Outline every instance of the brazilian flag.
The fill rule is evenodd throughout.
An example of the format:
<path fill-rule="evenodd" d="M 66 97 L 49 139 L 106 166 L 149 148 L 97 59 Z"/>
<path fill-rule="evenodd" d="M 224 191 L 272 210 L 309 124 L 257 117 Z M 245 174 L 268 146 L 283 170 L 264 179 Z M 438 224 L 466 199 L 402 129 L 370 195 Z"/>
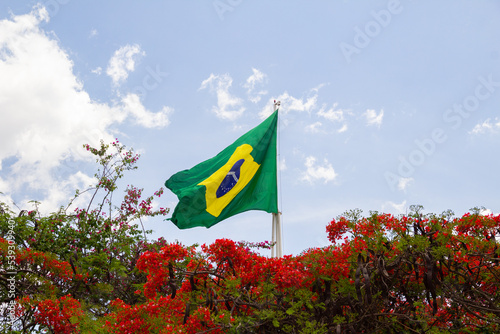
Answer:
<path fill-rule="evenodd" d="M 243 135 L 232 144 L 214 157 L 199 164 L 188 170 L 180 171 L 169 178 L 165 183 L 166 187 L 176 194 L 179 200 L 170 219 L 179 229 L 185 229 L 200 226 L 208 228 L 225 219 L 242 212 L 252 210 L 262 210 L 271 213 L 277 213 L 277 189 L 276 134 L 278 115 L 278 109 L 259 125 Z"/>

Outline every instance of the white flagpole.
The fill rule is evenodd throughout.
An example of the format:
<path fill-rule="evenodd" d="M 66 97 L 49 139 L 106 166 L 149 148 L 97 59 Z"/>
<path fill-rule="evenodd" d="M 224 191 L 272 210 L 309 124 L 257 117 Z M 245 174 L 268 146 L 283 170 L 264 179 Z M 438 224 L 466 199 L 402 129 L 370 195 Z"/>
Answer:
<path fill-rule="evenodd" d="M 281 227 L 281 222 L 280 220 L 281 212 L 277 212 L 279 213 L 274 213 L 272 214 L 273 220 L 272 219 L 273 224 L 272 229 L 273 238 L 273 242 L 275 242 L 275 244 L 272 249 L 272 257 L 282 257 L 282 248 Z M 275 249 L 276 247 L 276 251 L 275 253 Z"/>
<path fill-rule="evenodd" d="M 276 213 L 272 213 L 272 240 L 273 244 L 271 252 L 271 257 L 282 257 L 282 251 L 281 228 L 281 223 L 280 218 L 281 212 Z M 274 100 L 274 106 L 273 113 L 280 105 L 280 101 Z M 278 177 L 276 178 L 277 186 L 279 186 L 278 181 Z M 276 157 L 278 160 L 278 153 Z"/>
<path fill-rule="evenodd" d="M 273 244 L 271 248 L 271 257 L 275 257 L 276 239 L 276 232 L 275 213 L 272 213 L 272 242 Z"/>

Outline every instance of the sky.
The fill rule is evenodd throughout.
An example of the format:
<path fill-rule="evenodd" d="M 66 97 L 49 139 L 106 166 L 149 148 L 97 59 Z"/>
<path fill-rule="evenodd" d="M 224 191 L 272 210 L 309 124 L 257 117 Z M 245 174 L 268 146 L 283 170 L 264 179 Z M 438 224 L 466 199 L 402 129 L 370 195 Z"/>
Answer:
<path fill-rule="evenodd" d="M 90 185 L 97 166 L 81 145 L 118 140 L 141 154 L 137 170 L 130 172 L 121 182 L 143 188 L 146 195 L 158 190 L 171 175 L 212 157 L 271 114 L 274 100 L 281 101 L 279 121 L 279 207 L 282 214 L 283 254 L 298 254 L 309 248 L 329 245 L 324 227 L 333 219 L 351 209 L 399 214 L 407 213 L 411 204 L 422 205 L 426 214 L 453 210 L 458 217 L 474 207 L 485 207 L 485 213 L 499 213 L 500 116 L 500 2 L 483 0 L 286 1 L 238 0 L 183 1 L 3 0 L 0 6 L 0 201 L 28 209 L 30 200 L 40 201 L 42 212 L 51 212 L 69 201 L 75 190 Z M 271 215 L 259 210 L 236 215 L 208 229 L 200 227 L 182 230 L 159 216 L 145 221 L 146 228 L 154 230 L 152 238 L 162 237 L 188 245 L 210 243 L 219 238 L 257 242 L 271 240 Z M 178 199 L 168 189 L 155 205 L 174 209 Z"/>

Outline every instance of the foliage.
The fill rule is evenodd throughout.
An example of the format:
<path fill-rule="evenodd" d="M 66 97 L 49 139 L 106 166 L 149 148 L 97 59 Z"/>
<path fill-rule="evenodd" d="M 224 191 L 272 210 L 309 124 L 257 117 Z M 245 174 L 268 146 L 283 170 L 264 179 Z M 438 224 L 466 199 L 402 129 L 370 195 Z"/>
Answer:
<path fill-rule="evenodd" d="M 146 276 L 134 267 L 141 253 L 146 250 L 161 247 L 166 241 L 146 242 L 147 231 L 138 227 L 143 218 L 166 214 L 168 210 L 161 208 L 154 210 L 152 204 L 154 197 L 160 197 L 163 191 L 159 190 L 152 196 L 142 199 L 142 190 L 127 185 L 121 206 L 117 207 L 112 204 L 111 200 L 117 191 L 119 181 L 126 171 L 133 170 L 139 156 L 116 141 L 109 145 L 102 143 L 97 149 L 84 144 L 85 149 L 95 156 L 100 167 L 95 176 L 95 185 L 84 191 L 77 191 L 74 197 L 66 207 L 61 207 L 57 212 L 44 216 L 39 213 L 37 201 L 33 211 L 22 210 L 17 216 L 5 203 L 0 203 L 0 264 L 0 303 L 23 306 L 12 325 L 9 321 L 9 311 L 3 308 L 3 331 L 17 329 L 24 333 L 30 333 L 38 331 L 73 332 L 80 327 L 73 325 L 83 317 L 83 325 L 87 321 L 89 328 L 95 327 L 95 323 L 110 311 L 110 302 L 118 297 L 131 305 L 145 300 L 134 292 L 137 286 L 146 282 Z M 74 208 L 73 203 L 86 201 L 85 208 Z"/>
<path fill-rule="evenodd" d="M 450 212 L 439 215 L 422 215 L 418 206 L 409 216 L 395 217 L 391 215 L 374 213 L 366 219 L 360 216 L 359 211 L 349 212 L 328 224 L 327 232 L 333 246 L 309 249 L 298 256 L 286 256 L 280 259 L 263 257 L 227 239 L 220 239 L 210 246 L 202 245 L 200 252 L 178 244 L 170 244 L 158 251 L 146 251 L 138 261 L 137 269 L 148 274 L 148 280 L 141 292 L 148 299 L 139 313 L 130 313 L 124 303 L 117 304 L 106 327 L 109 331 L 117 333 L 132 321 L 144 321 L 134 330 L 167 333 L 179 330 L 184 333 L 208 332 L 263 333 L 357 333 L 384 332 L 412 333 L 435 332 L 462 333 L 471 332 L 494 333 L 499 331 L 500 297 L 498 290 L 500 283 L 498 236 L 500 224 L 500 216 L 480 215 L 477 209 L 459 218 L 450 219 Z M 150 313 L 143 313 L 148 307 L 157 310 L 152 321 Z M 156 306 L 171 304 L 166 311 Z"/>
<path fill-rule="evenodd" d="M 97 158 L 103 169 L 96 175 L 96 186 L 87 191 L 91 199 L 86 208 L 70 211 L 69 206 L 43 218 L 36 209 L 16 215 L 3 203 L 0 218 L 0 300 L 13 306 L 4 310 L 4 332 L 103 333 L 423 333 L 497 333 L 500 329 L 500 279 L 498 239 L 500 232 L 500 215 L 480 215 L 481 209 L 475 208 L 461 217 L 454 217 L 452 212 L 424 215 L 422 207 L 414 206 L 408 215 L 396 216 L 374 212 L 364 218 L 360 210 L 352 210 L 332 221 L 325 227 L 331 246 L 308 249 L 299 255 L 270 258 L 261 255 L 257 249 L 271 247 L 269 243 L 251 243 L 220 239 L 209 245 L 189 246 L 160 240 L 148 242 L 145 238 L 147 232 L 138 227 L 142 217 L 166 214 L 166 209 L 152 210 L 152 197 L 141 200 L 141 190 L 128 186 L 122 204 L 114 208 L 110 200 L 124 171 L 132 169 L 137 157 L 116 142 L 109 146 L 102 144 L 99 149 L 86 146 Z M 15 320 L 12 325 L 8 320 L 11 313 Z M 85 193 L 77 193 L 76 200 Z M 107 153 L 111 147 L 116 153 Z"/>

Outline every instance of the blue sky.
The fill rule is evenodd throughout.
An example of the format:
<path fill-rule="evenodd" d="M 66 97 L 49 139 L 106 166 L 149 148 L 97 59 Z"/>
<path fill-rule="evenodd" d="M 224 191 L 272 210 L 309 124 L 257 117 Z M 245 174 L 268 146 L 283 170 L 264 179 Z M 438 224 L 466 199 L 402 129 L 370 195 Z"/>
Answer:
<path fill-rule="evenodd" d="M 0 5 L 0 184 L 1 200 L 23 206 L 31 199 L 40 200 L 44 211 L 54 210 L 71 196 L 74 189 L 87 186 L 93 173 L 91 161 L 80 145 L 116 138 L 142 154 L 138 170 L 129 174 L 123 184 L 133 184 L 152 194 L 170 175 L 212 157 L 271 113 L 273 99 L 280 99 L 280 207 L 283 213 L 284 254 L 297 254 L 308 248 L 328 245 L 324 227 L 333 218 L 352 208 L 402 214 L 413 204 L 424 205 L 425 211 L 438 213 L 450 209 L 460 216 L 474 206 L 484 206 L 488 212 L 499 213 L 500 75 L 500 4 L 496 1 L 291 1 L 224 0 L 202 1 L 94 1 L 52 0 L 42 1 L 4 0 Z M 271 239 L 271 216 L 263 212 L 248 212 L 229 219 L 209 229 L 180 230 L 160 218 L 147 220 L 146 227 L 154 230 L 154 236 L 186 244 L 207 243 L 222 237 L 255 242 Z M 168 191 L 156 204 L 174 209 L 178 199 Z"/>

